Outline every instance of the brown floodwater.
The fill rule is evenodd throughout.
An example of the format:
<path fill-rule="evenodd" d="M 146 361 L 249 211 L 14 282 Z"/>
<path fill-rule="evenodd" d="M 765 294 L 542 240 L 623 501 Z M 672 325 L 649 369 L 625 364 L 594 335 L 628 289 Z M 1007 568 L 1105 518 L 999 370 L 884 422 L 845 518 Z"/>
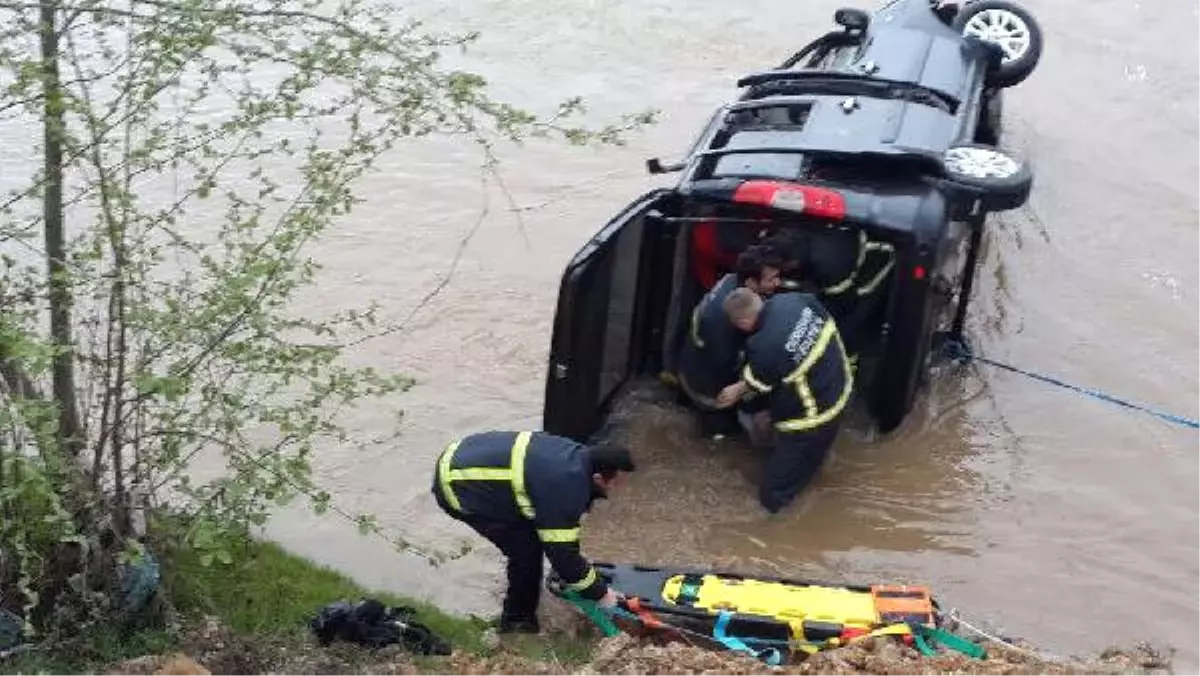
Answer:
<path fill-rule="evenodd" d="M 769 519 L 754 500 L 755 458 L 743 449 L 711 445 L 694 438 L 686 415 L 667 406 L 643 406 L 628 426 L 643 467 L 623 496 L 599 507 L 585 526 L 586 553 L 606 560 L 691 565 L 849 581 L 898 580 L 931 584 L 942 601 L 972 618 L 1064 653 L 1142 638 L 1171 642 L 1179 651 L 1179 668 L 1197 669 L 1198 575 L 1197 433 L 1147 416 L 984 366 L 944 371 L 901 431 L 871 440 L 861 425 L 849 425 L 820 477 L 794 508 Z M 320 467 L 338 498 L 433 546 L 451 548 L 470 533 L 437 512 L 427 492 L 432 460 L 448 438 L 476 430 L 539 425 L 549 331 L 559 275 L 565 262 L 608 217 L 652 183 L 640 171 L 643 157 L 681 152 L 741 74 L 776 63 L 827 26 L 838 3 L 753 0 L 735 3 L 594 0 L 565 7 L 532 0 L 407 3 L 406 7 L 441 24 L 485 32 L 474 63 L 492 77 L 500 93 L 544 110 L 569 93 L 585 95 L 600 116 L 653 107 L 663 110 L 663 123 L 634 138 L 628 148 L 593 151 L 539 144 L 504 151 L 504 177 L 513 205 L 494 182 L 486 192 L 489 214 L 467 248 L 447 290 L 419 314 L 411 329 L 364 346 L 362 360 L 411 372 L 421 381 L 404 399 L 405 434 L 396 444 L 367 456 L 330 449 Z M 1056 3 L 1029 1 L 1048 34 L 1043 60 L 1035 76 L 1006 95 L 1006 146 L 1030 158 L 1038 174 L 1029 205 L 992 220 L 970 328 L 982 353 L 1193 417 L 1197 416 L 1197 4 L 1122 2 Z M 325 307 L 353 298 L 381 297 L 398 319 L 441 277 L 485 201 L 475 152 L 449 141 L 414 144 L 398 152 L 367 188 L 372 201 L 327 247 L 330 272 L 316 302 Z M 459 611 L 495 610 L 500 589 L 500 558 L 489 546 L 437 570 L 357 535 L 343 522 L 293 514 L 276 522 L 270 533 L 298 551 L 347 570 L 366 583 L 428 597 Z M 389 411 L 363 411 L 362 426 L 383 425 Z"/>
<path fill-rule="evenodd" d="M 876 439 L 850 423 L 817 481 L 792 509 L 768 518 L 755 501 L 756 459 L 745 449 L 699 441 L 685 413 L 651 402 L 630 413 L 628 432 L 642 466 L 622 496 L 597 508 L 585 527 L 586 552 L 600 559 L 687 565 L 845 581 L 895 580 L 930 584 L 946 607 L 1064 654 L 1146 637 L 1175 645 L 1180 670 L 1198 669 L 1198 433 L 983 365 L 943 371 L 902 430 Z M 652 107 L 663 111 L 662 121 L 620 149 L 588 150 L 544 143 L 502 149 L 504 187 L 481 181 L 480 156 L 470 144 L 448 139 L 413 142 L 397 149 L 361 190 L 370 201 L 321 246 L 327 269 L 307 309 L 321 312 L 375 298 L 398 321 L 448 272 L 460 242 L 487 208 L 447 287 L 404 331 L 361 345 L 355 360 L 413 374 L 420 383 L 395 403 L 406 411 L 402 438 L 368 452 L 325 447 L 317 460 L 317 474 L 344 509 L 369 511 L 422 545 L 450 549 L 471 534 L 436 510 L 428 490 L 433 459 L 448 439 L 477 430 L 539 426 L 549 333 L 559 276 L 568 258 L 615 212 L 651 185 L 641 160 L 682 151 L 742 74 L 773 65 L 829 26 L 837 1 L 582 0 L 567 5 L 539 0 L 413 0 L 401 10 L 441 26 L 484 32 L 470 63 L 493 79 L 497 94 L 545 113 L 570 94 L 584 95 L 597 118 Z M 1006 146 L 1032 160 L 1038 175 L 1029 205 L 992 221 L 969 324 L 982 353 L 1191 417 L 1198 414 L 1198 139 L 1196 3 L 1099 0 L 1083 3 L 1026 0 L 1047 31 L 1044 58 L 1034 77 L 1006 95 Z M 342 519 L 309 515 L 299 505 L 276 518 L 267 533 L 294 550 L 348 572 L 367 585 L 429 598 L 455 611 L 487 612 L 497 608 L 501 560 L 488 546 L 437 570 L 363 536 Z M 352 422 L 367 433 L 385 433 L 396 412 L 380 407 L 359 410 Z M 11 156 L 27 139 L 5 133 Z"/>

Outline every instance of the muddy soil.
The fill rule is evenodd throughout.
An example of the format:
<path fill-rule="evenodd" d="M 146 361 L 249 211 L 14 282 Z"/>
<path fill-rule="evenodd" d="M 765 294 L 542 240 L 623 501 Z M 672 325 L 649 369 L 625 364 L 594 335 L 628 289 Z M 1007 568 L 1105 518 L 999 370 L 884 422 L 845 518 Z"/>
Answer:
<path fill-rule="evenodd" d="M 988 658 L 980 661 L 953 653 L 928 658 L 890 639 L 865 639 L 846 647 L 817 654 L 798 664 L 775 669 L 751 658 L 730 653 L 718 653 L 680 643 L 659 645 L 627 635 L 601 640 L 586 664 L 569 665 L 550 656 L 536 661 L 516 653 L 502 645 L 486 656 L 457 652 L 446 658 L 415 658 L 397 648 L 370 651 L 343 644 L 324 648 L 311 641 L 275 642 L 238 637 L 211 620 L 184 642 L 181 653 L 142 657 L 112 666 L 108 674 L 406 674 L 429 673 L 475 674 L 971 674 L 1171 674 L 1169 658 L 1146 644 L 1110 651 L 1084 659 L 1054 660 L 1038 657 L 1035 650 L 990 645 Z"/>

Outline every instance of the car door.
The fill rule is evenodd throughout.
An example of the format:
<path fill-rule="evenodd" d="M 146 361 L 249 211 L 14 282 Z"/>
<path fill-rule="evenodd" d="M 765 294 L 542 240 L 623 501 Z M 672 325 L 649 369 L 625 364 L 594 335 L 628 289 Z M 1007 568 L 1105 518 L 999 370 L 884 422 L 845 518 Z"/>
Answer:
<path fill-rule="evenodd" d="M 561 281 L 551 340 L 543 416 L 543 430 L 584 442 L 601 428 L 615 393 L 639 370 L 649 348 L 646 312 L 651 303 L 650 296 L 657 288 L 652 250 L 658 234 L 650 230 L 661 222 L 647 220 L 647 215 L 661 211 L 674 194 L 670 190 L 657 189 L 640 196 L 595 234 L 568 263 Z"/>

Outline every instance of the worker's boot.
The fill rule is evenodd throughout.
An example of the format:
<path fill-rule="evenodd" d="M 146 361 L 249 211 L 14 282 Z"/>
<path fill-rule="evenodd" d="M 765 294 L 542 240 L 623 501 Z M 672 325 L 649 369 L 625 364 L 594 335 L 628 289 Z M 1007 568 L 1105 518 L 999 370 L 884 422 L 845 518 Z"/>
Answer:
<path fill-rule="evenodd" d="M 530 618 L 511 618 L 501 617 L 497 631 L 502 634 L 518 633 L 521 634 L 536 634 L 540 633 L 540 626 L 536 617 Z"/>

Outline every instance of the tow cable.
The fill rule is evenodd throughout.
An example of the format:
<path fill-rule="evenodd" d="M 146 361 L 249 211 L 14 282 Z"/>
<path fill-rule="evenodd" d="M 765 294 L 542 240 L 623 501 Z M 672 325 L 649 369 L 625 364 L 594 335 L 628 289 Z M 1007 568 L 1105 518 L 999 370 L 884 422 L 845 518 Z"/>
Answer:
<path fill-rule="evenodd" d="M 1012 365 L 975 354 L 962 341 L 948 341 L 943 345 L 944 354 L 950 359 L 965 363 L 974 361 L 1006 370 L 1033 379 L 1061 387 L 1088 396 L 1133 410 L 1144 412 L 1171 423 L 1200 430 L 1200 422 L 1185 417 L 1154 410 L 1148 407 L 1127 401 L 1097 390 L 1072 384 L 1051 376 L 1020 368 Z"/>

